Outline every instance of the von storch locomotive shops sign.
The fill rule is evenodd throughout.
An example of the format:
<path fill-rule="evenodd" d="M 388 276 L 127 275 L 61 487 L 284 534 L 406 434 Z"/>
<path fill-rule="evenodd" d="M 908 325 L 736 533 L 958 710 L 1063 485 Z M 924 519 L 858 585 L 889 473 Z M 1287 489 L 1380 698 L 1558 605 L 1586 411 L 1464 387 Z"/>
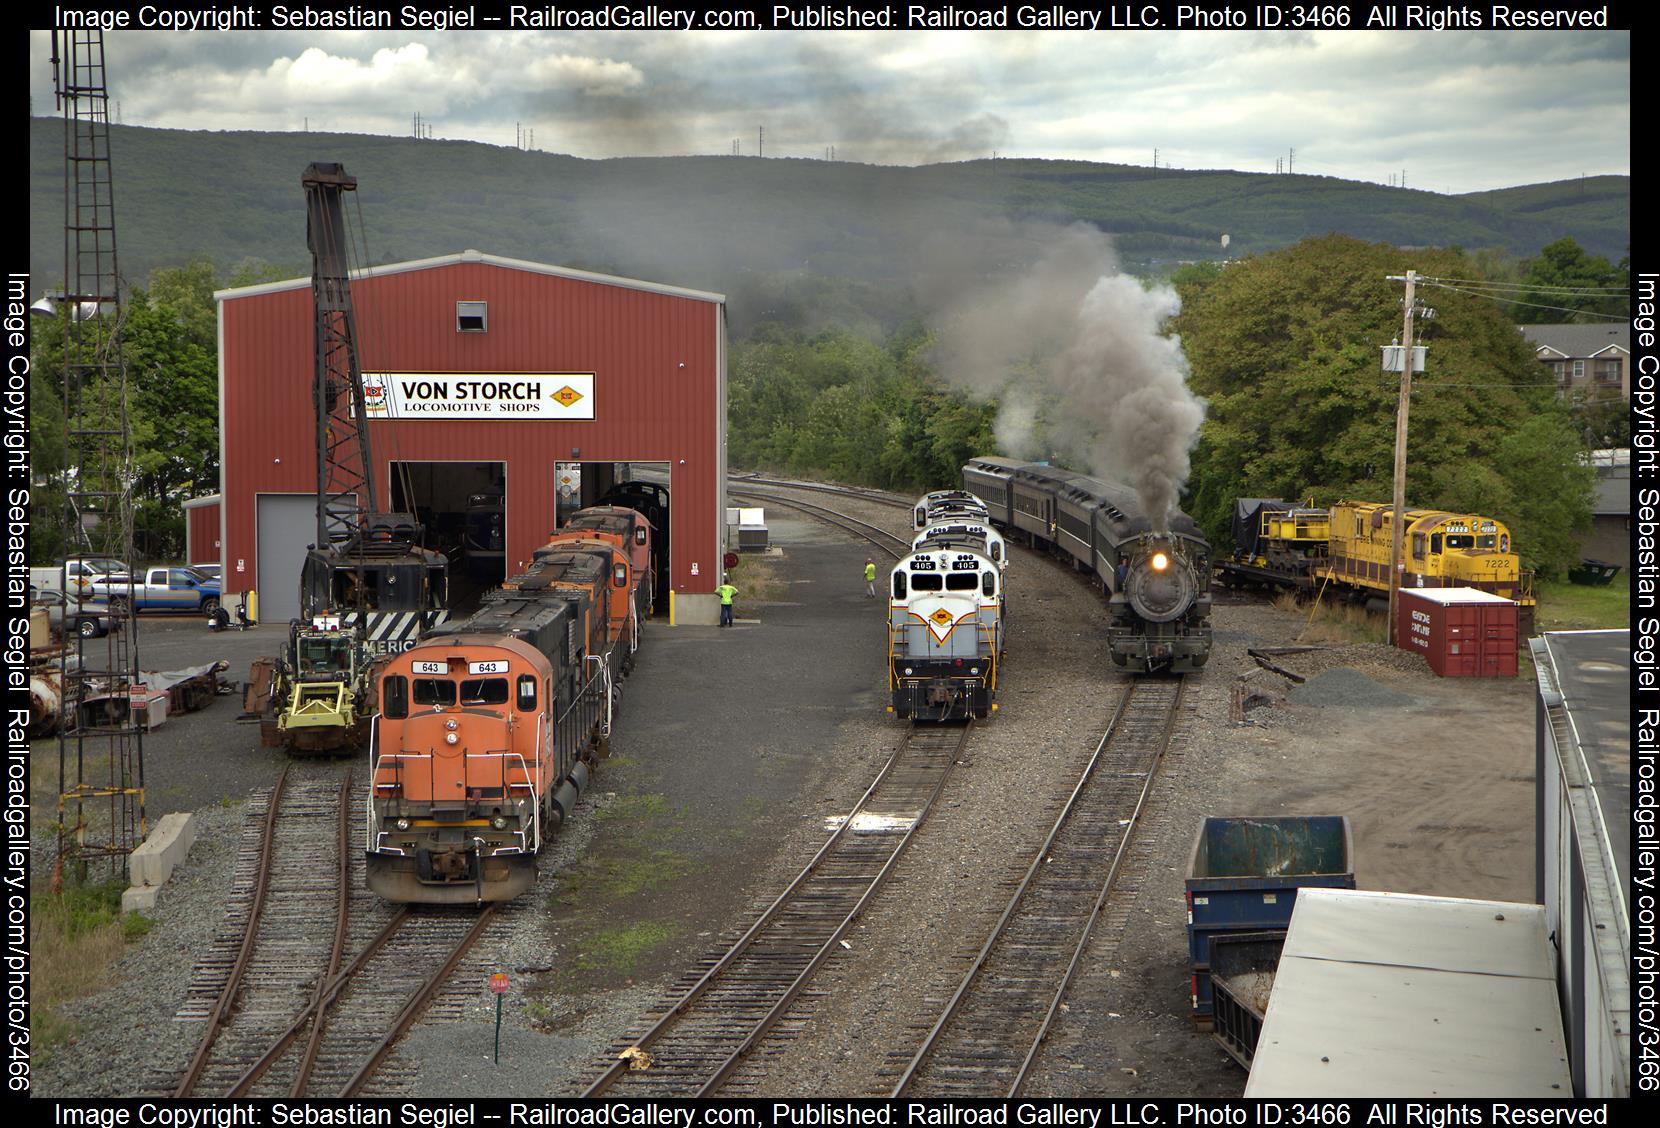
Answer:
<path fill-rule="evenodd" d="M 594 373 L 434 373 L 363 373 L 366 418 L 397 420 L 426 419 L 491 419 L 594 420 Z"/>

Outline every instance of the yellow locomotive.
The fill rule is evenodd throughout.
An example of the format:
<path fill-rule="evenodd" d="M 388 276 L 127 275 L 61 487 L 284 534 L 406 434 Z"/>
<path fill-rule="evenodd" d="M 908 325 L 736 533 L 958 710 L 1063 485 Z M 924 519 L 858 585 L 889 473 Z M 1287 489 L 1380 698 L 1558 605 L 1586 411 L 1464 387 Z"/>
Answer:
<path fill-rule="evenodd" d="M 1242 550 L 1220 570 L 1236 579 L 1277 583 L 1284 586 L 1311 587 L 1326 581 L 1360 592 L 1388 593 L 1393 527 L 1393 505 L 1342 500 L 1328 509 L 1299 508 L 1283 502 L 1242 498 L 1236 510 L 1235 535 Z M 1404 512 L 1402 588 L 1472 587 L 1517 601 L 1523 637 L 1531 633 L 1536 604 L 1532 572 L 1522 571 L 1507 525 L 1487 516 L 1410 508 Z"/>

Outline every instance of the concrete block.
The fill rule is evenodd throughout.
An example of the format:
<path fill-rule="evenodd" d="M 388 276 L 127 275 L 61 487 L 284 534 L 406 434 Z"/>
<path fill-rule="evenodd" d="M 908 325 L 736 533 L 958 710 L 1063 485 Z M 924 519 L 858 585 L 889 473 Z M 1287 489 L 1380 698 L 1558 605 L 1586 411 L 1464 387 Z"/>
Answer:
<path fill-rule="evenodd" d="M 135 885 L 124 891 L 121 901 L 121 912 L 146 911 L 152 910 L 155 906 L 159 892 L 159 887 L 148 885 Z"/>
<path fill-rule="evenodd" d="M 184 860 L 197 834 L 192 814 L 175 812 L 162 817 L 145 841 L 129 857 L 129 873 L 136 886 L 159 886 L 166 881 L 175 867 Z"/>

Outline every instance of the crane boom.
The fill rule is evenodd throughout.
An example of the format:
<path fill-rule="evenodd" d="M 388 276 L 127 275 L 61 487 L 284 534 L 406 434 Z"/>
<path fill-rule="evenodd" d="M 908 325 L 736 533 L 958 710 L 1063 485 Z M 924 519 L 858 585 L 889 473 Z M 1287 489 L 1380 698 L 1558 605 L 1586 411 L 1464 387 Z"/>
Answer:
<path fill-rule="evenodd" d="M 357 188 L 357 181 L 337 163 L 312 163 L 301 177 L 307 203 L 307 240 L 313 261 L 312 282 L 314 309 L 314 397 L 317 433 L 317 546 L 321 547 L 362 536 L 381 512 L 375 490 L 351 290 L 342 195 Z"/>

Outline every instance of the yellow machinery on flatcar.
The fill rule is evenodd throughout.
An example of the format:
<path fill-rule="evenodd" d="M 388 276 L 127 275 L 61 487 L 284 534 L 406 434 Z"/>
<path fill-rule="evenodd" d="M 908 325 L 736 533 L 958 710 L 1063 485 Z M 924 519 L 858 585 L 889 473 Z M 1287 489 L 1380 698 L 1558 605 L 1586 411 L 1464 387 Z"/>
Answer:
<path fill-rule="evenodd" d="M 1403 568 L 1399 585 L 1406 588 L 1472 587 L 1517 601 L 1523 637 L 1531 633 L 1536 604 L 1532 572 L 1522 572 L 1508 528 L 1500 521 L 1479 515 L 1415 509 L 1404 511 Z M 1329 509 L 1329 539 L 1325 561 L 1314 569 L 1315 576 L 1356 587 L 1388 592 L 1392 548 L 1393 506 L 1342 500 Z"/>

